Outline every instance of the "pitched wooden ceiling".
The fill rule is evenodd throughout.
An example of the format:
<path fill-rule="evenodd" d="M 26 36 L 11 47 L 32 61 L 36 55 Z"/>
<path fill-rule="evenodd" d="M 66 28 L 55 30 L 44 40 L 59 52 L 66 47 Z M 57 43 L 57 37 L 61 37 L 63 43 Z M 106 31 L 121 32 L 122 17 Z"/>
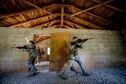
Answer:
<path fill-rule="evenodd" d="M 47 28 L 65 28 L 84 29 L 92 29 L 111 30 L 118 30 L 122 29 L 126 27 L 126 0 L 1 0 L 0 3 L 0 27 L 9 27 L 28 28 L 42 28 L 40 29 Z"/>

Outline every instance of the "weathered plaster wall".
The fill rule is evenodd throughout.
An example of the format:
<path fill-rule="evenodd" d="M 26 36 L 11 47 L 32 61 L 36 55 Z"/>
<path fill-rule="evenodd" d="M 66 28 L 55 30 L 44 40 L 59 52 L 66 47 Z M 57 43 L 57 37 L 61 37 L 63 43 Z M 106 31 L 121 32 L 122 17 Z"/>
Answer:
<path fill-rule="evenodd" d="M 84 44 L 84 48 L 79 51 L 83 61 L 88 69 L 94 68 L 105 67 L 113 67 L 122 66 L 126 66 L 126 50 L 126 45 L 124 41 L 121 36 L 120 32 L 116 31 L 97 30 L 81 30 L 57 29 L 46 29 L 42 30 L 38 29 L 22 28 L 0 28 L 0 72 L 15 71 L 26 71 L 27 61 L 27 57 L 28 59 L 27 53 L 17 49 L 12 48 L 12 47 L 17 46 L 21 46 L 26 44 L 25 39 L 25 37 L 27 37 L 32 40 L 35 33 L 36 34 L 43 34 L 41 35 L 49 34 L 52 32 L 68 32 L 71 38 L 73 37 L 71 36 L 77 36 L 81 38 L 91 37 L 95 39 L 93 39 L 88 41 Z"/>

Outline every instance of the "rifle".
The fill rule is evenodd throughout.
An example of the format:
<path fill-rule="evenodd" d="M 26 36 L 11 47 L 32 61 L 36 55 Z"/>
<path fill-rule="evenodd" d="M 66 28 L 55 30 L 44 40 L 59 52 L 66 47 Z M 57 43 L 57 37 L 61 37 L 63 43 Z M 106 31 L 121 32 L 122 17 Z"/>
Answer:
<path fill-rule="evenodd" d="M 87 40 L 94 39 L 92 38 L 87 38 L 85 39 L 79 39 L 75 42 L 77 43 L 77 42 L 82 44 L 79 45 L 75 45 L 77 49 L 78 48 L 83 48 L 81 47 L 83 43 L 87 41 Z"/>
<path fill-rule="evenodd" d="M 79 43 L 83 43 L 87 41 L 87 40 L 94 39 L 92 38 L 88 38 L 84 39 L 78 39 L 77 43 L 78 42 Z"/>
<path fill-rule="evenodd" d="M 28 45 L 26 45 L 22 46 L 13 47 L 11 48 L 23 49 L 36 49 L 34 48 L 29 48 Z"/>
<path fill-rule="evenodd" d="M 29 48 L 25 45 L 23 46 L 12 47 L 12 48 L 23 49 L 27 49 Z"/>

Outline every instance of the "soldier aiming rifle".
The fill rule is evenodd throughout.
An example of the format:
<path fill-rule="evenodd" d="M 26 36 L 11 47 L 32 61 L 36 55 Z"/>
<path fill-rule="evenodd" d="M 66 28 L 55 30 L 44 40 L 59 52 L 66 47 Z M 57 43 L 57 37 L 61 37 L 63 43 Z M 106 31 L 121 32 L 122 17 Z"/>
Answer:
<path fill-rule="evenodd" d="M 29 73 L 30 76 L 35 74 L 37 71 L 36 67 L 34 66 L 36 57 L 37 56 L 36 47 L 34 41 L 28 41 L 29 45 L 25 45 L 21 47 L 17 46 L 19 47 L 14 47 L 12 48 L 24 49 L 22 50 L 28 52 L 29 56 L 28 63 L 27 61 L 28 65 L 28 67 L 29 71 L 28 69 Z"/>
<path fill-rule="evenodd" d="M 81 60 L 79 55 L 78 54 L 78 48 L 83 48 L 82 45 L 83 43 L 90 39 L 94 39 L 92 38 L 80 39 L 77 37 L 73 37 L 73 41 L 71 43 L 70 41 L 69 47 L 70 57 L 69 57 L 67 66 L 64 68 L 62 69 L 64 70 L 61 70 L 59 75 L 57 75 L 63 79 L 67 79 L 68 77 L 67 78 L 66 73 L 70 70 L 72 66 L 74 61 L 76 61 L 79 65 L 81 69 L 82 73 L 82 76 L 89 76 L 90 74 L 86 72 L 83 62 Z"/>

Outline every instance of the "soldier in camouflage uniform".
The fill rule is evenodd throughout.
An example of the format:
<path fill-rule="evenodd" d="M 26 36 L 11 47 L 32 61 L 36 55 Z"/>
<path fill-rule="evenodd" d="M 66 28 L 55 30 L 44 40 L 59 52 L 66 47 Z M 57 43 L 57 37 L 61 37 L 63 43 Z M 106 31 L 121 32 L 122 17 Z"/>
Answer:
<path fill-rule="evenodd" d="M 35 74 L 37 70 L 35 66 L 35 60 L 37 55 L 35 43 L 33 41 L 29 41 L 29 45 L 26 45 L 26 47 L 25 51 L 27 51 L 29 55 L 28 64 L 29 71 L 29 75 L 34 75 Z"/>
<path fill-rule="evenodd" d="M 67 76 L 65 74 L 69 71 L 72 66 L 74 61 L 76 61 L 79 65 L 82 71 L 82 75 L 84 76 L 88 76 L 91 74 L 86 73 L 85 68 L 83 64 L 83 63 L 78 55 L 78 48 L 82 48 L 82 43 L 81 45 L 78 41 L 77 43 L 78 39 L 77 37 L 73 37 L 73 42 L 71 42 L 69 46 L 70 54 L 70 58 L 68 59 L 68 63 L 66 67 L 61 71 L 60 70 L 60 74 L 58 76 L 62 78 L 63 79 L 67 79 Z M 87 41 L 86 39 L 85 41 Z"/>

